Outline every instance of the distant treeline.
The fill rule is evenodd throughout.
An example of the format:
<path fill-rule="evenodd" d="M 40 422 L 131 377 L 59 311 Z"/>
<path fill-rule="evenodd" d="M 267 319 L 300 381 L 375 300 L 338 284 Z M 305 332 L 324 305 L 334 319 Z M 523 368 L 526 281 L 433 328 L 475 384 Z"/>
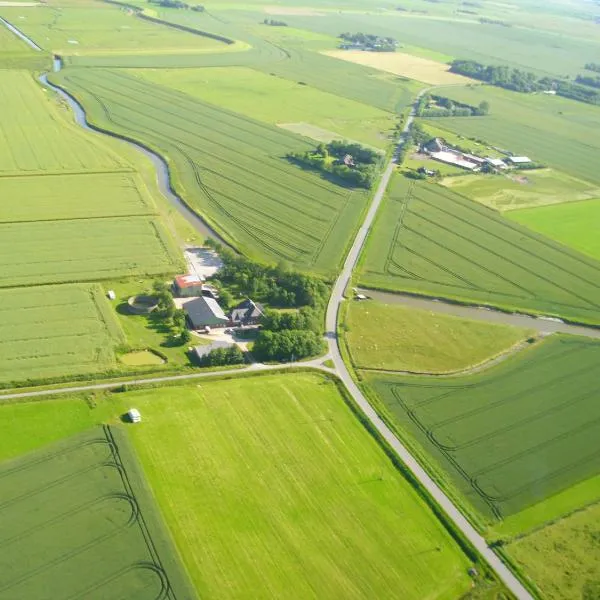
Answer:
<path fill-rule="evenodd" d="M 600 63 L 587 63 L 584 68 L 587 70 L 600 73 Z"/>
<path fill-rule="evenodd" d="M 328 144 L 319 144 L 315 150 L 301 153 L 290 153 L 286 156 L 293 161 L 317 170 L 330 173 L 351 184 L 358 187 L 370 188 L 375 180 L 381 160 L 381 156 L 378 152 L 364 147 L 359 144 L 339 141 L 333 141 Z"/>
<path fill-rule="evenodd" d="M 586 76 L 578 75 L 576 78 L 576 82 L 581 84 L 600 89 L 600 76 Z"/>
<path fill-rule="evenodd" d="M 262 23 L 262 24 L 271 26 L 284 27 L 288 26 L 287 22 L 271 19 L 265 18 Z"/>
<path fill-rule="evenodd" d="M 539 78 L 536 74 L 507 66 L 484 65 L 473 60 L 456 60 L 451 63 L 450 71 L 500 87 L 514 91 L 521 92 L 555 91 L 557 95 L 592 104 L 600 105 L 600 92 L 562 79 L 556 79 L 547 77 Z"/>
<path fill-rule="evenodd" d="M 204 5 L 191 5 L 184 2 L 180 0 L 148 0 L 148 2 L 152 4 L 156 4 L 162 7 L 170 8 L 183 9 L 190 9 L 199 12 L 204 12 L 205 10 Z"/>
<path fill-rule="evenodd" d="M 496 25 L 509 28 L 513 25 L 508 22 L 496 19 L 492 19 L 483 17 L 479 19 L 479 20 L 481 24 L 485 24 Z"/>
<path fill-rule="evenodd" d="M 355 47 L 382 52 L 394 52 L 398 44 L 394 38 L 388 37 L 382 37 L 371 34 L 366 34 L 361 32 L 353 33 L 346 32 L 337 36 L 344 42 L 341 46 L 342 48 Z"/>
<path fill-rule="evenodd" d="M 416 116 L 428 118 L 437 117 L 460 117 L 483 116 L 489 114 L 490 106 L 487 101 L 482 101 L 477 107 L 457 102 L 445 97 L 435 95 L 425 94 L 420 99 L 416 109 Z M 433 107 L 430 105 L 434 103 Z"/>

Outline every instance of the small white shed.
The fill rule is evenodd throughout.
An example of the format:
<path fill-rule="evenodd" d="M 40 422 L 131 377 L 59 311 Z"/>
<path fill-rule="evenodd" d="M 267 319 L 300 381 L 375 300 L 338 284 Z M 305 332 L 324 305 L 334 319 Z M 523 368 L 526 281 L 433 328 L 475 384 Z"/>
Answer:
<path fill-rule="evenodd" d="M 108 299 L 112 301 L 114 301 L 116 298 L 116 293 L 113 291 L 115 290 L 108 290 L 107 295 Z"/>
<path fill-rule="evenodd" d="M 141 422 L 141 415 L 138 409 L 134 408 L 131 408 L 127 413 L 127 415 L 129 419 L 132 423 L 137 423 Z"/>

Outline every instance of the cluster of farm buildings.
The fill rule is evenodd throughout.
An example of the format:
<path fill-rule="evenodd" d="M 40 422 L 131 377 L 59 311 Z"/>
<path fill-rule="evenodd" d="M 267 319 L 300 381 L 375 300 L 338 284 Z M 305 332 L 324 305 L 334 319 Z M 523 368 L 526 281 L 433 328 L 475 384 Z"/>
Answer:
<path fill-rule="evenodd" d="M 443 163 L 459 167 L 472 172 L 478 172 L 485 168 L 489 168 L 495 170 L 503 170 L 512 167 L 516 167 L 528 164 L 532 162 L 527 156 L 508 156 L 504 159 L 487 157 L 481 157 L 474 154 L 464 152 L 447 144 L 442 138 L 433 138 L 422 147 L 422 151 L 427 154 L 433 159 Z"/>

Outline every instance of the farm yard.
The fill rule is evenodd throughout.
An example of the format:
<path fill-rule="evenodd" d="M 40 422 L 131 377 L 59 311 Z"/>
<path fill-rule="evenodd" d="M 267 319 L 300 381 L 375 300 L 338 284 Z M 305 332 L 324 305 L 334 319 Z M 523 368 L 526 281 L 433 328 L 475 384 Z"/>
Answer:
<path fill-rule="evenodd" d="M 356 369 L 405 371 L 419 373 L 444 373 L 468 369 L 490 360 L 523 342 L 532 332 L 502 325 L 483 323 L 436 313 L 373 301 L 352 303 L 348 309 L 346 341 L 353 365 Z"/>
<path fill-rule="evenodd" d="M 4 598 L 35 598 L 41 600 L 63 598 L 101 597 L 108 598 L 126 597 L 130 600 L 157 598 L 172 600 L 194 597 L 151 497 L 144 484 L 124 434 L 113 435 L 110 430 L 98 428 L 0 465 L 0 484 L 2 532 L 0 594 Z"/>
<path fill-rule="evenodd" d="M 309 149 L 310 145 L 300 137 L 205 103 L 180 92 L 155 85 L 121 72 L 104 70 L 66 70 L 55 78 L 86 102 L 93 120 L 103 127 L 140 140 L 166 155 L 173 166 L 175 185 L 187 202 L 239 248 L 251 255 L 276 261 L 283 260 L 322 273 L 330 273 L 339 265 L 345 250 L 345 240 L 356 227 L 367 198 L 366 193 L 331 182 L 289 163 L 284 157 L 289 152 Z"/>
<path fill-rule="evenodd" d="M 0 385 L 23 380 L 70 376 L 111 370 L 115 365 L 114 348 L 124 341 L 124 336 L 99 286 L 85 285 L 41 286 L 32 288 L 0 290 Z"/>
<path fill-rule="evenodd" d="M 439 296 L 477 304 L 482 303 L 512 310 L 521 310 L 556 315 L 583 322 L 600 323 L 600 263 L 505 219 L 500 215 L 440 186 L 410 183 L 407 179 L 397 176 L 392 182 L 367 246 L 359 281 L 366 286 Z"/>
<path fill-rule="evenodd" d="M 293 597 L 367 598 L 400 596 L 408 600 L 426 597 L 457 598 L 470 589 L 467 560 L 439 522 L 430 514 L 413 488 L 404 479 L 346 405 L 334 383 L 320 375 L 289 373 L 127 393 L 123 401 L 137 406 L 144 415 L 144 426 L 130 431 L 147 477 L 201 598 L 289 597 L 291 589 Z"/>
<path fill-rule="evenodd" d="M 448 474 L 453 483 L 486 520 L 501 519 L 518 512 L 600 472 L 600 460 L 596 444 L 600 430 L 600 406 L 597 401 L 600 386 L 594 369 L 600 357 L 600 344 L 582 338 L 556 336 L 490 369 L 468 377 L 440 379 L 406 378 L 389 375 L 368 375 L 367 380 L 374 387 L 394 422 L 413 436 Z"/>

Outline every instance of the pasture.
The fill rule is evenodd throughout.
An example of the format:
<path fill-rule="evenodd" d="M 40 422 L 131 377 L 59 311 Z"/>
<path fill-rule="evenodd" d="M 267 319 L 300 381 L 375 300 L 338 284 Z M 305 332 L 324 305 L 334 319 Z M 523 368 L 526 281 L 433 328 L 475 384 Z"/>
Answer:
<path fill-rule="evenodd" d="M 463 85 L 469 83 L 469 79 L 465 77 L 449 72 L 448 65 L 436 61 L 399 52 L 373 52 L 358 50 L 336 50 L 324 52 L 329 56 L 362 65 L 432 85 Z"/>
<path fill-rule="evenodd" d="M 361 143 L 381 148 L 389 144 L 388 134 L 395 124 L 392 114 L 376 108 L 279 77 L 269 75 L 244 67 L 212 68 L 200 69 L 157 69 L 140 71 L 136 73 L 149 81 L 183 92 L 201 100 L 228 110 L 271 124 L 307 122 L 318 127 L 335 132 L 338 138 L 354 139 Z"/>
<path fill-rule="evenodd" d="M 146 475 L 200 597 L 239 598 L 378 598 L 401 597 L 406 600 L 428 598 L 457 598 L 470 589 L 471 581 L 466 572 L 469 564 L 460 549 L 347 406 L 332 381 L 313 374 L 282 374 L 202 383 L 198 385 L 136 391 L 120 395 L 122 402 L 138 407 L 144 416 L 143 426 L 131 428 L 131 436 Z"/>
<path fill-rule="evenodd" d="M 50 63 L 50 56 L 33 50 L 5 27 L 3 23 L 0 23 L 0 69 L 40 69 L 48 68 Z"/>
<path fill-rule="evenodd" d="M 509 218 L 538 232 L 596 259 L 600 260 L 600 240 L 597 225 L 600 221 L 600 199 L 585 201 L 511 212 Z"/>
<path fill-rule="evenodd" d="M 600 323 L 600 263 L 504 218 L 497 213 L 442 187 L 428 183 L 416 184 L 396 175 L 388 191 L 389 198 L 383 204 L 368 242 L 359 281 L 368 287 L 412 292 L 505 308 L 557 315 L 578 321 Z"/>
<path fill-rule="evenodd" d="M 441 94 L 457 101 L 476 106 L 484 100 L 490 103 L 490 115 L 485 117 L 476 117 L 429 119 L 425 121 L 441 129 L 471 137 L 482 139 L 493 145 L 509 150 L 518 155 L 527 155 L 532 159 L 596 186 L 600 186 L 600 172 L 597 168 L 596 156 L 600 150 L 600 138 L 589 133 L 600 128 L 600 112 L 597 107 L 561 97 L 542 94 L 527 94 L 512 92 L 491 86 L 478 86 L 471 87 L 452 87 L 439 90 Z"/>
<path fill-rule="evenodd" d="M 599 503 L 531 533 L 509 544 L 506 548 L 507 553 L 516 563 L 525 576 L 534 582 L 544 599 L 551 600 L 584 600 L 597 598 L 600 582 L 598 575 L 598 564 L 600 564 L 600 545 L 598 541 L 600 537 L 600 505 Z"/>
<path fill-rule="evenodd" d="M 6 598 L 35 598 L 39 600 L 92 597 L 137 600 L 160 597 L 166 600 L 190 599 L 195 597 L 130 449 L 123 433 L 98 428 L 0 465 L 0 484 L 2 531 L 0 595 Z"/>
<path fill-rule="evenodd" d="M 446 373 L 467 369 L 490 360 L 525 340 L 532 332 L 511 327 L 474 321 L 427 311 L 380 303 L 375 301 L 353 302 L 349 305 L 346 321 L 347 326 L 346 341 L 353 365 L 359 369 L 405 371 L 419 373 Z"/>
<path fill-rule="evenodd" d="M 600 472 L 600 456 L 597 451 L 597 440 L 600 433 L 600 405 L 597 401 L 600 387 L 595 371 L 600 355 L 600 344 L 582 338 L 556 336 L 492 368 L 467 377 L 442 379 L 420 378 L 405 378 L 389 375 L 368 375 L 367 379 L 379 395 L 387 412 L 398 427 L 410 433 L 446 472 L 453 484 L 485 518 L 491 520 L 503 518 L 518 512 Z"/>
<path fill-rule="evenodd" d="M 501 212 L 523 209 L 529 209 L 542 206 L 590 199 L 600 197 L 600 187 L 594 186 L 584 181 L 551 169 L 520 171 L 514 171 L 500 175 L 450 177 L 441 181 L 443 185 L 462 195 L 472 199 Z"/>
<path fill-rule="evenodd" d="M 85 219 L 8 223 L 0 224 L 0 287 L 83 281 L 92 281 L 129 276 L 152 275 L 174 273 L 180 268 L 181 258 L 173 243 L 155 219 L 147 217 L 107 218 L 98 219 Z"/>
<path fill-rule="evenodd" d="M 5 385 L 12 382 L 100 372 L 110 370 L 115 366 L 114 347 L 124 342 L 124 336 L 100 287 L 96 285 L 64 285 L 0 290 L 0 384 Z"/>
<path fill-rule="evenodd" d="M 330 274 L 341 262 L 349 237 L 356 227 L 367 198 L 366 192 L 339 185 L 289 163 L 284 156 L 290 151 L 300 151 L 312 147 L 307 141 L 283 130 L 219 108 L 182 93 L 115 71 L 79 69 L 62 71 L 56 78 L 84 102 L 94 122 L 103 127 L 137 139 L 165 155 L 171 166 L 174 184 L 190 206 L 214 225 L 227 239 L 252 256 L 273 261 L 286 260 L 300 267 Z"/>

